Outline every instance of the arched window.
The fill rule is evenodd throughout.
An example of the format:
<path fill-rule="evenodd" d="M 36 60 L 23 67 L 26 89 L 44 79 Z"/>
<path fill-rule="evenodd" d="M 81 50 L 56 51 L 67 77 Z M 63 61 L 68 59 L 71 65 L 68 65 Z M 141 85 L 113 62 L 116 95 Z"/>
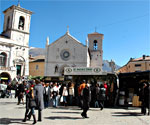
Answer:
<path fill-rule="evenodd" d="M 0 54 L 0 66 L 6 66 L 7 56 L 7 54 L 3 52 L 3 53 Z"/>
<path fill-rule="evenodd" d="M 23 16 L 20 16 L 19 21 L 18 29 L 24 30 L 24 26 L 25 20 Z"/>
<path fill-rule="evenodd" d="M 58 71 L 58 66 L 56 64 L 55 69 L 55 73 L 59 72 Z"/>
<path fill-rule="evenodd" d="M 10 17 L 9 18 L 8 16 L 7 21 L 6 29 L 9 29 Z"/>
<path fill-rule="evenodd" d="M 97 40 L 94 40 L 93 45 L 93 49 L 96 50 L 98 49 L 98 45 Z"/>

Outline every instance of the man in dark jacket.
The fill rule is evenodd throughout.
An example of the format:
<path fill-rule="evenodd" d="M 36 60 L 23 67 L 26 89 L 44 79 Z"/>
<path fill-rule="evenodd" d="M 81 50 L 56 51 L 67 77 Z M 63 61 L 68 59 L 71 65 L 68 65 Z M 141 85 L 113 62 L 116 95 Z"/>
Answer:
<path fill-rule="evenodd" d="M 19 84 L 17 90 L 18 88 L 18 101 L 17 105 L 19 105 L 22 99 L 22 101 L 23 105 L 24 103 L 24 96 L 25 88 L 23 84 L 24 83 L 21 83 Z"/>
<path fill-rule="evenodd" d="M 38 121 L 42 121 L 42 111 L 44 108 L 44 99 L 43 101 L 44 88 L 39 80 L 34 81 L 36 82 L 36 84 L 34 88 L 35 92 L 34 90 L 35 94 L 35 98 L 38 110 Z"/>
<path fill-rule="evenodd" d="M 103 110 L 104 106 L 104 102 L 106 99 L 106 89 L 102 83 L 100 86 L 99 97 L 99 101 L 100 109 Z"/>
<path fill-rule="evenodd" d="M 150 84 L 148 82 L 144 84 L 146 84 L 146 88 L 145 86 L 144 90 L 145 88 L 144 93 L 144 99 L 145 105 L 145 109 L 147 108 L 148 110 L 148 116 L 150 112 Z M 145 111 L 145 115 L 146 115 L 146 111 Z"/>
<path fill-rule="evenodd" d="M 145 83 L 141 83 L 141 86 L 139 92 L 139 101 L 141 101 L 142 102 L 141 107 L 141 113 L 145 115 L 146 115 L 146 104 L 145 100 L 146 94 L 145 96 L 146 92 L 145 93 L 147 86 L 147 84 Z"/>
<path fill-rule="evenodd" d="M 89 108 L 91 98 L 91 94 L 90 90 L 89 85 L 86 84 L 85 88 L 82 90 L 83 92 L 82 96 L 83 100 L 83 105 L 82 109 L 83 107 L 83 112 L 81 114 L 82 117 L 85 118 L 90 118 L 88 117 L 87 116 L 87 112 Z"/>

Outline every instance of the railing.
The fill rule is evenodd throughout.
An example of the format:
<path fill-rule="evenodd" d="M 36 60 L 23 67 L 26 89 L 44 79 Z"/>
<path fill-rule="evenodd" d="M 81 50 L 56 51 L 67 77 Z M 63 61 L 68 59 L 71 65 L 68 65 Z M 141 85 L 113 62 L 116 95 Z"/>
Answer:
<path fill-rule="evenodd" d="M 14 70 L 15 67 L 4 67 L 0 66 L 0 70 L 2 70 L 7 71 L 5 70 L 9 71 Z"/>

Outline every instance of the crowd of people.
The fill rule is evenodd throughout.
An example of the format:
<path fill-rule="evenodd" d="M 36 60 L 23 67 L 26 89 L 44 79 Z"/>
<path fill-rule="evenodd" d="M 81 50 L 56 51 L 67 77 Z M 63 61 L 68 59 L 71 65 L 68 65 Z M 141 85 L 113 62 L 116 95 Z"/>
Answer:
<path fill-rule="evenodd" d="M 42 121 L 42 110 L 51 106 L 52 107 L 56 108 L 61 105 L 62 106 L 69 106 L 78 105 L 83 111 L 80 115 L 84 118 L 88 118 L 87 113 L 88 110 L 91 105 L 91 101 L 93 103 L 95 108 L 100 108 L 100 110 L 103 110 L 105 103 L 107 99 L 108 91 L 108 87 L 106 83 L 105 82 L 100 84 L 98 83 L 93 84 L 95 85 L 91 85 L 85 80 L 84 80 L 79 84 L 75 84 L 72 82 L 65 83 L 65 82 L 60 83 L 56 82 L 44 83 L 44 82 L 37 79 L 35 80 L 28 81 L 24 80 L 20 81 L 22 82 L 16 81 L 16 84 L 12 86 L 10 83 L 6 84 L 4 82 L 0 84 L 5 86 L 2 87 L 5 88 L 6 92 L 4 92 L 9 94 L 7 95 L 11 95 L 11 90 L 14 89 L 15 91 L 15 98 L 19 98 L 18 99 L 17 105 L 24 104 L 26 103 L 26 107 L 25 116 L 22 122 L 26 122 L 27 119 L 31 119 L 31 116 L 33 116 L 33 120 L 34 120 L 33 124 L 36 124 L 37 122 L 34 109 L 38 110 L 38 121 Z M 146 115 L 146 108 L 149 109 L 149 99 L 150 85 L 147 83 L 143 83 L 140 89 L 140 101 L 142 101 L 141 112 Z M 24 101 L 24 96 L 26 96 L 26 98 Z"/>
<path fill-rule="evenodd" d="M 61 83 L 54 82 L 46 83 L 36 79 L 36 80 L 29 81 L 27 82 L 26 80 L 16 81 L 16 84 L 12 86 L 11 84 L 8 84 L 6 88 L 6 92 L 7 90 L 10 94 L 12 89 L 15 90 L 15 98 L 19 98 L 18 99 L 17 105 L 24 104 L 22 105 L 26 104 L 26 107 L 25 116 L 23 120 L 23 122 L 26 122 L 27 119 L 31 119 L 31 117 L 32 115 L 34 120 L 33 124 L 35 124 L 37 122 L 34 110 L 37 109 L 38 111 L 38 121 L 42 121 L 42 111 L 44 108 L 48 108 L 50 106 L 57 108 L 59 105 L 64 106 L 68 106 L 79 105 L 83 111 L 80 115 L 84 118 L 88 118 L 87 113 L 88 110 L 90 106 L 91 96 L 91 90 L 95 91 L 96 99 L 94 99 L 95 101 L 95 105 L 96 107 L 100 107 L 101 111 L 104 107 L 104 104 L 106 89 L 103 84 L 100 87 L 97 83 L 95 87 L 91 89 L 90 85 L 84 80 L 83 79 L 82 84 L 78 84 L 80 85 L 75 88 L 75 84 L 71 82 L 70 82 L 66 84 L 65 82 Z M 26 98 L 24 101 L 24 96 L 26 96 Z M 77 96 L 75 95 L 76 93 L 77 95 Z"/>

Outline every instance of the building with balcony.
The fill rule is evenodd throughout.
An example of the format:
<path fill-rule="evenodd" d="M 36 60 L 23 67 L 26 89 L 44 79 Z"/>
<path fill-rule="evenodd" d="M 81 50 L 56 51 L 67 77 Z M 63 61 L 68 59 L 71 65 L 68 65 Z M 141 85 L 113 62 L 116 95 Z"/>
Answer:
<path fill-rule="evenodd" d="M 0 35 L 0 80 L 8 82 L 18 76 L 24 76 L 29 75 L 29 45 L 30 27 L 30 23 L 32 12 L 23 8 L 18 4 L 17 6 L 13 5 L 5 10 L 3 11 L 4 17 L 3 31 L 2 32 Z"/>

